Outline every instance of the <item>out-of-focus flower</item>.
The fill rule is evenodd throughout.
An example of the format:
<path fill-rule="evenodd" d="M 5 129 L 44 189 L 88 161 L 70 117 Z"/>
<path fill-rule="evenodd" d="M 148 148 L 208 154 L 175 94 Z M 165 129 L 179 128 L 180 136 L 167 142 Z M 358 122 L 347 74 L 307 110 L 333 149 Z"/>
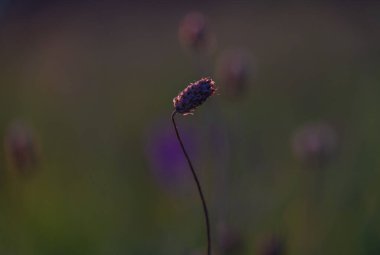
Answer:
<path fill-rule="evenodd" d="M 208 97 L 212 96 L 216 90 L 215 83 L 212 79 L 208 78 L 203 78 L 190 84 L 172 100 L 176 111 L 177 112 L 185 115 L 191 113 L 194 109 L 202 104 L 206 101 Z"/>
<path fill-rule="evenodd" d="M 235 51 L 231 52 L 227 52 L 222 55 L 219 60 L 216 68 L 216 72 L 217 78 L 220 83 L 221 88 L 224 94 L 232 98 L 235 97 L 242 96 L 246 91 L 248 84 L 248 61 L 246 55 L 241 51 Z"/>
<path fill-rule="evenodd" d="M 17 170 L 18 173 L 24 175 L 28 175 L 37 164 L 38 156 L 38 147 L 32 131 L 30 128 L 19 122 L 16 122 L 11 124 L 5 136 L 4 145 L 8 161 L 11 167 Z"/>
<path fill-rule="evenodd" d="M 243 250 L 243 240 L 241 235 L 236 231 L 232 229 L 227 227 L 226 225 L 222 225 L 219 231 L 218 240 L 221 255 L 237 255 L 242 254 Z"/>
<path fill-rule="evenodd" d="M 292 145 L 295 156 L 301 161 L 307 164 L 315 165 L 320 166 L 326 164 L 331 158 L 335 153 L 337 149 L 337 136 L 334 129 L 326 123 L 320 122 L 322 123 L 315 123 L 307 124 L 296 131 L 293 137 Z"/>
<path fill-rule="evenodd" d="M 168 190 L 182 188 L 186 187 L 188 182 L 192 180 L 187 163 L 180 146 L 176 138 L 172 126 L 163 126 L 159 125 L 154 127 L 147 136 L 148 139 L 146 145 L 146 156 L 154 178 L 160 186 Z M 197 143 L 192 131 L 188 128 L 182 128 L 181 130 L 183 141 L 188 149 L 189 154 L 193 157 L 197 157 Z"/>
<path fill-rule="evenodd" d="M 284 241 L 278 237 L 274 236 L 271 237 L 262 241 L 261 245 L 259 247 L 259 253 L 257 254 L 264 255 L 282 255 L 286 253 L 285 250 L 285 248 Z"/>
<path fill-rule="evenodd" d="M 195 51 L 199 51 L 206 48 L 209 43 L 209 38 L 208 27 L 205 16 L 199 12 L 191 12 L 184 17 L 180 23 L 179 30 L 179 39 L 181 43 L 184 47 Z"/>

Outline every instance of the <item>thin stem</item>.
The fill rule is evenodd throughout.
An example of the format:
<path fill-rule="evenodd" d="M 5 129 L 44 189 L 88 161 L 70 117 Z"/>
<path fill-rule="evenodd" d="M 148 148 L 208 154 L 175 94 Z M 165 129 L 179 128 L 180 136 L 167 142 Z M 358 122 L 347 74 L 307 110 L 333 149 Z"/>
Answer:
<path fill-rule="evenodd" d="M 210 227 L 209 216 L 205 198 L 204 197 L 200 183 L 193 166 L 189 157 L 186 151 L 181 138 L 178 131 L 177 126 L 175 122 L 175 118 L 174 118 L 177 112 L 175 110 L 172 114 L 172 120 L 173 124 L 177 137 L 183 152 L 186 158 L 192 173 L 197 186 L 200 197 L 202 202 L 205 220 L 206 224 L 207 232 L 207 239 L 208 249 L 207 255 L 211 255 L 211 242 Z"/>

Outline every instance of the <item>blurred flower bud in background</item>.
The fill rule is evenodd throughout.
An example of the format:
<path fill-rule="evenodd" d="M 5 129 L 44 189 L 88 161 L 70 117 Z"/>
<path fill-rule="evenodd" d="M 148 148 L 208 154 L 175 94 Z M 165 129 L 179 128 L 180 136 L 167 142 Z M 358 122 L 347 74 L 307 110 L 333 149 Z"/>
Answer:
<path fill-rule="evenodd" d="M 179 39 L 182 45 L 187 48 L 198 51 L 203 47 L 206 46 L 207 38 L 207 31 L 208 29 L 205 17 L 202 13 L 196 12 L 191 12 L 186 15 L 182 20 L 179 27 Z"/>
<path fill-rule="evenodd" d="M 248 62 L 246 54 L 242 51 L 226 51 L 219 59 L 216 68 L 216 75 L 222 91 L 221 93 L 226 95 L 227 97 L 234 98 L 242 96 L 247 91 L 248 85 L 248 77 L 249 71 Z"/>
<path fill-rule="evenodd" d="M 335 131 L 329 124 L 322 122 L 318 123 L 313 123 L 307 124 L 299 128 L 295 133 L 293 137 L 292 146 L 295 157 L 304 163 L 309 165 L 324 166 L 335 155 L 337 148 L 338 144 L 337 135 Z"/>
<path fill-rule="evenodd" d="M 198 12 L 190 12 L 184 16 L 180 23 L 179 28 L 179 33 L 178 33 L 180 44 L 185 48 L 197 52 L 203 51 L 207 51 L 213 48 L 215 41 L 214 37 L 210 34 L 209 28 L 206 17 L 202 13 Z"/>
<path fill-rule="evenodd" d="M 32 131 L 30 128 L 21 122 L 13 122 L 8 129 L 5 135 L 4 144 L 6 155 L 7 160 L 11 168 L 16 170 L 17 174 L 24 175 L 30 175 L 33 171 L 37 165 L 38 161 L 38 146 Z"/>

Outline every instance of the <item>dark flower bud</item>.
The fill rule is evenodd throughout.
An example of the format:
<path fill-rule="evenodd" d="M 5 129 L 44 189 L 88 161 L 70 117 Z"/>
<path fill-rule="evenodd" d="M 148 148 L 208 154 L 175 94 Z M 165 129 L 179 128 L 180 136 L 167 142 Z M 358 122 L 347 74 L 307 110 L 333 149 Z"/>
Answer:
<path fill-rule="evenodd" d="M 335 132 L 332 127 L 325 123 L 318 123 L 314 124 L 308 124 L 304 126 L 297 130 L 293 138 L 293 150 L 296 157 L 301 161 L 310 165 L 315 165 L 320 166 L 325 164 L 334 154 L 337 148 L 337 137 Z"/>
<path fill-rule="evenodd" d="M 179 38 L 184 47 L 189 48 L 195 50 L 199 50 L 207 44 L 207 29 L 206 20 L 203 14 L 197 12 L 193 12 L 186 15 L 181 22 L 179 28 Z"/>
<path fill-rule="evenodd" d="M 37 147 L 36 142 L 34 138 L 30 129 L 20 123 L 13 123 L 10 127 L 5 137 L 4 145 L 8 160 L 11 166 L 17 170 L 21 174 L 27 174 L 32 168 L 36 166 L 37 162 Z"/>
<path fill-rule="evenodd" d="M 216 90 L 215 83 L 212 79 L 208 78 L 203 78 L 198 81 L 190 84 L 181 92 L 180 92 L 178 96 L 173 99 L 173 102 L 176 112 L 186 115 L 187 114 L 191 114 L 194 109 L 199 106 L 206 101 L 208 97 L 212 96 Z"/>

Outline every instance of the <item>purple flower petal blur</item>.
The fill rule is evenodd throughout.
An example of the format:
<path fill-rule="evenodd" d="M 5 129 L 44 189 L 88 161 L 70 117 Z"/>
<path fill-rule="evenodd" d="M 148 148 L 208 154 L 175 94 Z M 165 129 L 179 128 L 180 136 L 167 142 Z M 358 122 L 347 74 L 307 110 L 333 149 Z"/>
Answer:
<path fill-rule="evenodd" d="M 161 186 L 168 189 L 175 189 L 186 186 L 186 183 L 192 180 L 187 163 L 174 132 L 173 127 L 169 125 L 167 126 L 158 125 L 157 127 L 152 130 L 148 136 L 148 139 L 146 147 L 146 154 L 152 175 L 157 183 Z M 195 139 L 194 132 L 188 128 L 181 128 L 181 132 L 183 139 L 183 141 L 191 157 L 196 157 L 196 151 L 197 143 Z"/>

